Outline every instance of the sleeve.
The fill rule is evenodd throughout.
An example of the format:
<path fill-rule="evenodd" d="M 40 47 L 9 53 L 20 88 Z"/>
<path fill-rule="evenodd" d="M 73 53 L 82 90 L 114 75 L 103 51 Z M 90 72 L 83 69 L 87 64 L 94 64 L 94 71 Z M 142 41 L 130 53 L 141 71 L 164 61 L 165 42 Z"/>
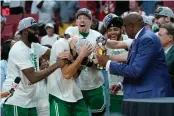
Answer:
<path fill-rule="evenodd" d="M 65 51 L 64 44 L 62 44 L 62 43 L 59 39 L 52 47 L 51 51 L 50 60 L 50 64 L 52 64 L 56 63 L 57 59 L 57 58 L 62 51 L 63 53 L 64 49 Z"/>
<path fill-rule="evenodd" d="M 32 65 L 30 54 L 26 51 L 22 50 L 16 50 L 15 52 L 13 51 L 14 52 L 10 55 L 12 56 L 10 57 L 13 62 L 22 70 L 32 67 L 33 67 L 33 63 Z M 22 54 L 20 55 L 16 53 L 18 53 Z"/>
<path fill-rule="evenodd" d="M 115 62 L 111 62 L 110 65 L 109 69 L 111 74 L 123 76 L 127 78 L 137 78 L 141 76 L 144 72 L 145 70 L 146 72 L 147 66 L 153 61 L 152 57 L 153 58 L 155 54 L 155 49 L 154 47 L 155 45 L 152 39 L 150 38 L 144 38 L 142 41 L 141 39 L 138 46 L 139 46 L 137 53 L 135 57 L 135 60 L 130 64 L 123 64 Z"/>
<path fill-rule="evenodd" d="M 36 43 L 34 45 L 34 49 L 36 50 L 36 54 L 37 54 L 39 58 L 50 48 L 40 45 L 42 44 Z"/>
<path fill-rule="evenodd" d="M 6 76 L 6 72 L 4 71 L 7 71 L 3 68 L 5 68 L 3 64 L 1 63 L 3 62 L 0 62 L 1 72 L 0 70 L 1 80 L 1 88 L 2 90 L 2 86 L 5 80 Z"/>
<path fill-rule="evenodd" d="M 133 41 L 133 39 L 127 39 L 122 41 L 125 42 L 128 47 L 128 49 L 129 49 Z"/>

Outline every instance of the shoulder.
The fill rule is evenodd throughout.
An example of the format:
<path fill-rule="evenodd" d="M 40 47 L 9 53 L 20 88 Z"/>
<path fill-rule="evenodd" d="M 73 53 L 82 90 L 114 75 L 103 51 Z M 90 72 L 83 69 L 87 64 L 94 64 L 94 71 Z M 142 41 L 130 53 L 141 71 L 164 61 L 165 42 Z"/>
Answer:
<path fill-rule="evenodd" d="M 21 41 L 19 41 L 15 43 L 11 49 L 9 53 L 10 55 L 10 53 L 14 53 L 17 54 L 15 53 L 25 52 L 27 48 L 27 46 Z"/>
<path fill-rule="evenodd" d="M 54 34 L 54 37 L 58 37 L 59 35 L 58 34 Z"/>
<path fill-rule="evenodd" d="M 90 29 L 90 34 L 96 36 L 102 36 L 102 34 L 97 31 L 96 31 L 92 29 Z"/>
<path fill-rule="evenodd" d="M 49 36 L 46 35 L 44 36 L 43 36 L 41 40 L 47 38 Z"/>
<path fill-rule="evenodd" d="M 65 32 L 65 33 L 74 32 L 78 31 L 78 27 L 77 26 L 73 27 L 75 26 L 71 26 L 67 28 Z"/>
<path fill-rule="evenodd" d="M 53 44 L 53 48 L 54 48 L 57 47 L 55 48 L 65 47 L 69 45 L 69 44 L 68 40 L 64 39 L 65 38 L 61 38 L 59 39 Z"/>

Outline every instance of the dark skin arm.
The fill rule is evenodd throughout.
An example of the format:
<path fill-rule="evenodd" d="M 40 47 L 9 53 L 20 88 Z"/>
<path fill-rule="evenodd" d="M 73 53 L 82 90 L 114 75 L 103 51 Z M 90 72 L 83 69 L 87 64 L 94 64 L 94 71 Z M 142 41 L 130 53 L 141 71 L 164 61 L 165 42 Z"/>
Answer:
<path fill-rule="evenodd" d="M 65 60 L 58 59 L 58 61 L 57 62 L 46 69 L 38 72 L 35 72 L 35 71 L 33 67 L 22 70 L 23 73 L 32 84 L 33 84 L 45 78 L 46 78 L 58 68 L 60 68 L 64 67 L 64 65 L 68 62 Z"/>

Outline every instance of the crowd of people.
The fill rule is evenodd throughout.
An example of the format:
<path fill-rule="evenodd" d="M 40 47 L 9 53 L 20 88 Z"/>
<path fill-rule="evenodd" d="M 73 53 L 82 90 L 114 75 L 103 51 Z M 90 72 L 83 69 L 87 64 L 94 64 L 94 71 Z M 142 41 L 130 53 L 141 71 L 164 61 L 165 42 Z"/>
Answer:
<path fill-rule="evenodd" d="M 3 43 L 1 47 L 1 105 L 1 115 L 4 116 L 88 116 L 109 116 L 113 113 L 121 114 L 121 106 L 124 99 L 129 99 L 169 97 L 174 97 L 174 13 L 169 7 L 161 6 L 163 4 L 157 4 L 154 15 L 147 16 L 138 3 L 134 4 L 130 4 L 130 11 L 124 13 L 120 16 L 113 13 L 108 13 L 100 23 L 89 8 L 80 8 L 76 1 L 70 2 L 64 2 L 58 3 L 51 1 L 33 1 L 33 8 L 35 4 L 35 11 L 39 14 L 39 18 L 38 22 L 32 17 L 23 18 L 18 24 L 17 30 L 13 39 L 8 40 Z M 14 87 L 14 82 L 17 76 L 22 78 L 18 85 Z M 1 33 L 3 29 L 2 24 L 5 24 L 5 17 L 1 17 Z M 106 49 L 106 54 L 101 55 L 98 51 L 102 48 Z M 54 19 L 54 9 L 58 10 L 56 16 L 59 20 Z M 99 66 L 105 67 L 102 70 L 97 67 Z M 15 88 L 13 92 L 9 91 L 11 88 Z M 72 9 L 71 11 L 67 10 Z"/>

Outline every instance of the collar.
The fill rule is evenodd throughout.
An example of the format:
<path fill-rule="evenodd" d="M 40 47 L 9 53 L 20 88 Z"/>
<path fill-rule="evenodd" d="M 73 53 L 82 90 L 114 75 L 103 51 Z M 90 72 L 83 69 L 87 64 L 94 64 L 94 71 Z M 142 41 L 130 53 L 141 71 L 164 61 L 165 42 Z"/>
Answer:
<path fill-rule="evenodd" d="M 172 47 L 173 45 L 170 46 L 170 47 L 165 50 L 165 54 L 167 54 Z"/>
<path fill-rule="evenodd" d="M 143 28 L 139 30 L 137 34 L 135 35 L 135 39 L 137 39 L 140 33 L 143 29 L 144 27 Z"/>
<path fill-rule="evenodd" d="M 89 34 L 89 31 L 88 33 L 80 32 L 79 33 L 84 37 L 82 38 L 86 38 Z"/>

